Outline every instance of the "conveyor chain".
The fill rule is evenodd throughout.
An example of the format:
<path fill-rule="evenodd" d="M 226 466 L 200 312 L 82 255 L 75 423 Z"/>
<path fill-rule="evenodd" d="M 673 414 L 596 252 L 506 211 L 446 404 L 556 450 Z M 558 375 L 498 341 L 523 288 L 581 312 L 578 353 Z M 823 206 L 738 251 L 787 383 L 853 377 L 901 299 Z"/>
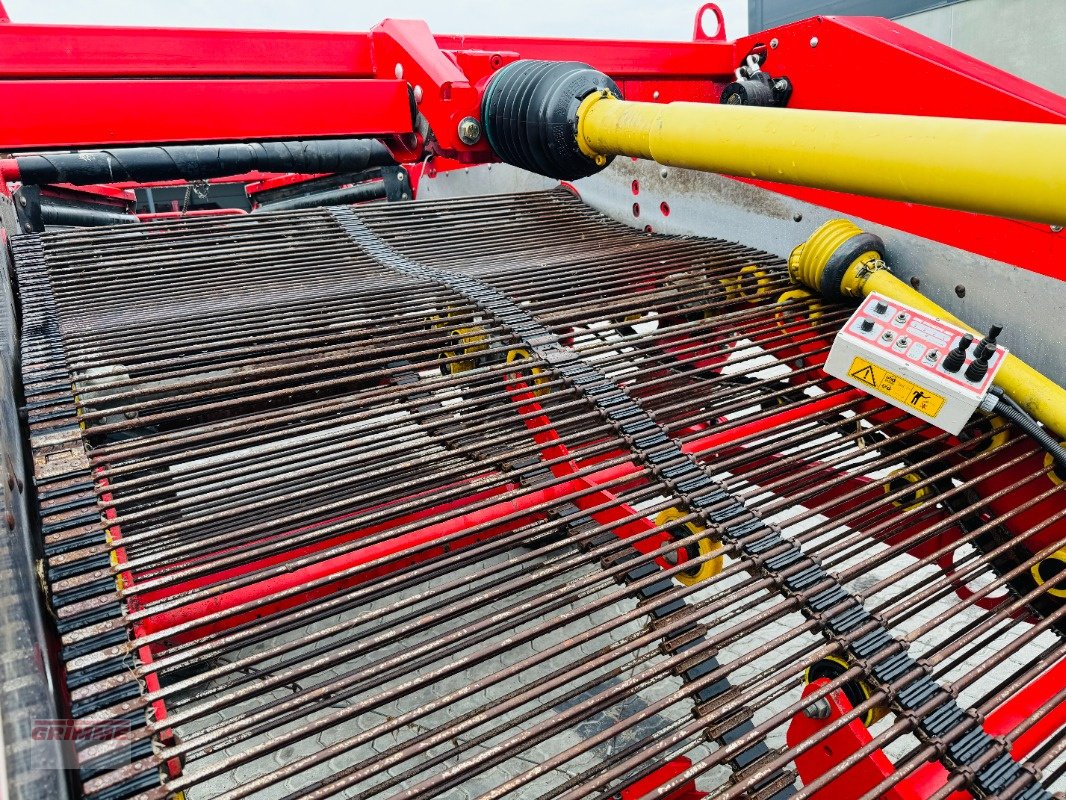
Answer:
<path fill-rule="evenodd" d="M 678 467 L 696 467 L 692 459 L 682 453 L 675 443 L 626 392 L 597 370 L 581 360 L 574 351 L 561 345 L 550 331 L 504 294 L 474 278 L 424 265 L 407 258 L 376 236 L 347 206 L 328 209 L 353 240 L 380 263 L 412 277 L 440 283 L 466 297 L 492 316 L 534 354 L 556 367 L 563 379 L 579 390 L 638 452 L 657 476 L 680 493 L 697 490 L 708 484 L 692 469 Z M 684 600 L 678 599 L 659 605 L 654 604 L 654 598 L 671 590 L 674 586 L 669 577 L 639 588 L 639 600 L 646 602 L 652 619 L 658 620 L 685 608 Z M 681 672 L 680 677 L 688 683 L 716 671 L 720 665 L 712 654 L 699 659 Z M 770 752 L 764 742 L 759 740 L 730 760 L 735 770 L 744 770 Z M 693 695 L 697 703 L 709 703 L 727 693 L 731 687 L 725 677 L 698 690 Z M 734 726 L 718 734 L 719 744 L 729 744 L 753 730 L 749 712 Z M 673 652 L 690 650 L 705 642 L 703 635 L 691 636 L 698 624 L 691 622 L 673 637 L 682 641 Z M 660 571 L 653 561 L 645 561 L 622 575 L 627 584 L 636 582 Z M 592 519 L 579 517 L 567 526 L 573 530 L 598 527 Z M 588 542 L 592 547 L 615 541 L 610 533 L 602 533 Z M 617 562 L 635 558 L 640 554 L 632 548 L 627 548 L 613 558 Z M 769 796 L 774 800 L 792 795 L 791 778 L 785 787 Z"/>
<path fill-rule="evenodd" d="M 35 233 L 14 237 L 10 243 L 16 260 L 23 311 L 21 351 L 25 407 L 31 442 L 37 462 L 36 486 L 40 509 L 48 587 L 65 578 L 96 572 L 97 578 L 69 589 L 51 591 L 49 599 L 56 614 L 63 661 L 98 655 L 129 640 L 106 546 L 100 537 L 100 517 L 91 469 L 82 446 L 81 431 L 71 377 L 58 324 L 58 313 L 46 269 L 40 238 Z M 97 657 L 80 669 L 67 669 L 66 684 L 69 691 L 86 690 L 105 679 L 130 670 L 126 656 Z M 136 681 L 124 681 L 112 689 L 102 687 L 84 699 L 71 699 L 70 715 L 85 720 L 105 708 L 138 696 L 141 690 Z M 124 749 L 80 760 L 79 777 L 84 781 L 151 753 L 152 743 L 147 737 Z M 120 797 L 158 785 L 158 777 L 146 772 L 131 778 L 100 798 Z M 146 725 L 144 713 L 135 709 L 119 720 L 133 729 Z M 88 559 L 74 555 L 67 564 L 65 556 L 96 547 L 102 552 Z M 89 739 L 76 742 L 80 750 L 94 743 Z"/>
<path fill-rule="evenodd" d="M 730 542 L 786 595 L 797 599 L 804 614 L 819 621 L 822 632 L 841 647 L 886 692 L 895 711 L 912 717 L 921 737 L 937 746 L 957 769 L 973 773 L 973 788 L 987 798 L 1035 778 L 1011 758 L 1008 744 L 984 731 L 981 719 L 962 710 L 953 696 L 930 676 L 928 668 L 911 657 L 902 643 L 821 565 L 718 482 L 622 388 L 557 340 L 556 336 L 508 296 L 474 277 L 425 265 L 407 257 L 380 238 L 348 207 L 333 207 L 329 210 L 356 244 L 383 265 L 405 275 L 440 283 L 464 296 L 494 318 L 536 356 L 553 365 L 565 381 L 579 391 L 628 442 L 635 456 L 723 541 Z M 699 704 L 710 704 L 729 692 L 729 683 L 723 678 L 699 689 L 694 695 Z M 682 674 L 688 682 L 713 674 L 719 665 L 712 655 L 698 660 Z M 743 769 L 768 754 L 761 741 L 737 756 L 735 764 Z M 720 736 L 727 743 L 739 740 L 753 728 L 745 718 Z M 646 601 L 671 589 L 671 581 L 667 577 L 640 590 Z M 1021 800 L 1051 799 L 1052 795 L 1037 784 L 1016 795 Z M 647 562 L 626 575 L 629 581 L 647 577 L 659 568 Z M 684 603 L 676 601 L 652 609 L 657 619 L 680 610 Z M 704 638 L 697 635 L 676 649 L 680 652 L 697 648 Z M 772 797 L 790 796 L 793 790 L 789 784 Z"/>

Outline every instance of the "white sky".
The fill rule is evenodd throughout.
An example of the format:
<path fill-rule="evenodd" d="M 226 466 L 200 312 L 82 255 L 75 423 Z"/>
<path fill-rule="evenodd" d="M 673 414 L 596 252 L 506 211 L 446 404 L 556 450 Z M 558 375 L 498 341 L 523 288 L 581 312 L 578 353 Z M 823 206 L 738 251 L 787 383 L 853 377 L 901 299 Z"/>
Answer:
<path fill-rule="evenodd" d="M 703 4 L 697 0 L 522 0 L 389 0 L 373 3 L 362 0 L 94 0 L 1 0 L 13 22 L 247 28 L 365 30 L 386 17 L 425 19 L 434 32 L 627 39 L 690 40 L 696 11 Z M 733 38 L 747 33 L 747 0 L 718 0 L 725 16 L 728 37 Z"/>

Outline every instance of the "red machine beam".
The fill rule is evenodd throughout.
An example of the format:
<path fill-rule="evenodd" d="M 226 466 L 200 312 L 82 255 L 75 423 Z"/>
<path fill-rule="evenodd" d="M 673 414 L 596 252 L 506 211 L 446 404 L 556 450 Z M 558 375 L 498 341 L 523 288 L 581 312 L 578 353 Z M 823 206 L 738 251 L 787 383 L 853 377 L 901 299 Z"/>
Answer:
<path fill-rule="evenodd" d="M 596 523 L 608 529 L 616 536 L 624 539 L 635 538 L 631 545 L 640 553 L 649 554 L 669 542 L 671 536 L 664 530 L 655 532 L 656 524 L 608 490 L 600 489 L 573 498 L 573 503 L 580 509 L 588 513 Z M 508 384 L 508 390 L 515 392 L 512 397 L 524 419 L 524 423 L 541 449 L 541 457 L 546 462 L 556 462 L 549 469 L 556 478 L 570 478 L 580 490 L 592 489 L 597 484 L 577 475 L 580 468 L 577 462 L 570 457 L 570 452 L 524 380 L 519 378 Z M 662 568 L 668 569 L 672 566 L 666 558 L 659 557 L 657 561 Z M 683 549 L 676 553 L 679 564 L 688 559 Z"/>
<path fill-rule="evenodd" d="M 53 25 L 13 24 L 0 28 L 0 75 L 19 78 L 252 76 L 299 77 L 372 77 L 375 73 L 371 35 L 366 32 L 309 32 L 133 27 L 118 28 Z M 440 35 L 433 37 L 441 50 L 521 53 L 522 57 L 555 60 L 587 59 L 593 66 L 619 78 L 705 77 L 709 75 L 731 75 L 735 67 L 733 42 L 667 42 Z"/>
<path fill-rule="evenodd" d="M 796 756 L 795 761 L 801 781 L 806 785 L 837 769 L 839 764 L 872 741 L 872 737 L 866 727 L 859 719 L 853 719 L 847 724 L 826 737 L 815 746 L 807 748 Z M 834 779 L 811 795 L 812 800 L 856 800 L 894 772 L 893 764 L 880 749 L 876 749 L 846 770 L 835 772 Z M 842 690 L 836 689 L 824 697 L 829 706 L 830 714 L 822 719 L 814 719 L 801 712 L 794 715 L 785 737 L 789 748 L 796 748 L 851 711 L 852 707 Z M 885 791 L 880 797 L 884 800 L 921 800 L 929 795 L 919 795 L 911 784 L 904 782 Z M 831 683 L 826 678 L 807 684 L 801 696 L 808 697 Z"/>
<path fill-rule="evenodd" d="M 617 796 L 621 800 L 641 800 L 656 793 L 664 784 L 692 767 L 691 759 L 682 756 L 672 759 L 620 791 Z M 700 791 L 696 788 L 695 779 L 691 779 L 675 789 L 662 796 L 662 800 L 702 800 L 708 797 L 708 793 Z"/>
<path fill-rule="evenodd" d="M 630 78 L 650 79 L 731 77 L 737 67 L 734 42 L 677 42 L 609 41 L 590 39 L 546 39 L 542 38 L 436 35 L 434 39 L 441 49 L 454 51 L 469 50 L 497 53 L 512 52 L 520 54 L 522 58 L 561 61 L 579 59 L 619 80 Z"/>
<path fill-rule="evenodd" d="M 261 192 L 302 183 L 326 176 L 331 173 L 302 174 L 292 173 L 280 175 L 264 177 L 253 183 L 248 183 L 245 188 L 246 194 L 250 197 Z"/>
<path fill-rule="evenodd" d="M 24 113 L 5 113 L 0 121 L 0 151 L 22 151 L 93 146 L 109 144 L 132 145 L 155 142 L 197 142 L 361 136 L 412 132 L 413 126 L 408 84 L 397 80 L 105 80 L 63 81 L 26 80 L 0 81 L 0 93 L 8 109 L 21 109 Z"/>
<path fill-rule="evenodd" d="M 580 59 L 613 76 L 630 99 L 716 102 L 721 89 L 749 52 L 762 53 L 768 73 L 788 76 L 794 85 L 791 107 L 1046 122 L 1066 122 L 1065 99 L 893 23 L 880 19 L 817 17 L 732 41 L 705 41 L 679 43 L 434 35 L 420 22 L 389 20 L 368 33 L 323 33 L 55 26 L 4 24 L 0 30 L 0 78 L 30 79 L 107 77 L 107 85 L 52 80 L 47 92 L 31 83 L 0 83 L 11 110 L 0 126 L 0 150 L 131 143 L 410 133 L 412 125 L 395 77 L 400 66 L 405 84 L 423 99 L 419 107 L 435 134 L 437 151 L 464 164 L 493 159 L 483 141 L 471 147 L 458 141 L 455 128 L 461 117 L 476 115 L 480 91 L 492 72 L 515 58 Z M 1066 258 L 1066 234 L 1049 227 L 811 189 L 762 184 L 778 192 L 1061 279 Z M 201 86 L 212 90 L 204 97 L 163 99 L 132 78 L 160 78 L 169 76 L 255 79 L 290 78 L 266 82 L 254 96 L 234 89 L 238 81 L 184 82 L 189 93 Z M 384 98 L 371 89 L 347 92 L 343 79 L 359 78 L 397 87 Z M 417 137 L 401 143 L 393 136 L 389 144 L 403 161 L 422 159 Z M 862 87 L 840 78 L 842 71 L 862 69 Z M 448 161 L 439 159 L 434 169 L 447 168 Z"/>
<path fill-rule="evenodd" d="M 68 192 L 88 195 L 98 202 L 104 198 L 112 200 L 121 205 L 128 205 L 136 202 L 136 196 L 133 191 L 114 185 L 101 184 L 77 186 L 64 183 L 51 185 L 56 188 Z"/>
<path fill-rule="evenodd" d="M 307 77 L 370 77 L 374 74 L 369 36 L 364 33 L 341 33 L 131 27 L 120 28 L 52 25 L 11 24 L 0 27 L 0 76 L 21 78 L 242 76 Z"/>
<path fill-rule="evenodd" d="M 269 173 L 258 171 L 254 171 L 246 173 L 206 179 L 207 184 L 215 184 L 246 183 L 250 181 L 263 181 L 283 176 L 288 176 L 292 173 Z M 177 179 L 170 180 L 150 181 L 139 182 L 135 181 L 114 183 L 113 186 L 123 189 L 184 187 L 188 185 L 188 181 Z M 299 175 L 296 179 L 306 179 L 311 176 Z M 0 168 L 2 170 L 4 162 L 0 160 Z"/>
<path fill-rule="evenodd" d="M 430 525 L 242 587 L 229 590 L 209 598 L 146 616 L 143 622 L 146 632 L 170 631 L 179 626 L 193 626 L 167 637 L 176 642 L 193 638 L 192 629 L 198 634 L 230 628 L 245 621 L 294 606 L 311 599 L 324 597 L 374 578 L 393 573 L 442 554 L 443 548 L 425 548 L 435 542 L 451 538 L 449 545 L 453 550 L 497 535 L 537 520 L 537 513 L 521 514 L 542 503 L 562 497 L 567 493 L 556 487 L 509 501 L 502 501 L 464 515 Z M 414 514 L 393 521 L 390 525 L 404 525 L 448 511 L 446 506 Z M 181 592 L 194 583 L 184 584 L 148 594 L 147 598 L 159 600 Z M 199 619 L 240 608 L 223 621 L 194 625 Z M 377 526 L 344 535 L 346 541 L 363 538 L 383 526 Z M 288 560 L 288 555 L 253 563 L 249 570 Z M 455 540 L 457 534 L 480 525 L 485 526 L 478 533 Z M 264 597 L 287 594 L 284 598 L 263 604 Z M 339 540 L 330 539 L 322 547 L 335 546 Z M 360 569 L 378 561 L 385 562 L 378 566 Z M 469 498 L 450 505 L 465 505 Z M 499 525 L 490 525 L 498 519 L 506 519 Z M 302 587 L 308 587 L 298 594 L 291 593 Z M 246 572 L 242 568 L 226 575 Z M 410 551 L 411 556 L 397 558 Z"/>
<path fill-rule="evenodd" d="M 789 107 L 812 109 L 1066 124 L 1066 99 L 887 20 L 869 17 L 844 18 L 816 17 L 736 40 L 738 58 L 758 47 L 766 56 L 764 67 L 772 75 L 787 75 L 794 87 Z M 776 192 L 1050 276 L 1066 279 L 1066 234 L 1041 225 L 834 192 L 763 182 L 752 182 Z M 839 71 L 853 68 L 862 71 L 862 86 L 850 86 L 833 78 Z"/>

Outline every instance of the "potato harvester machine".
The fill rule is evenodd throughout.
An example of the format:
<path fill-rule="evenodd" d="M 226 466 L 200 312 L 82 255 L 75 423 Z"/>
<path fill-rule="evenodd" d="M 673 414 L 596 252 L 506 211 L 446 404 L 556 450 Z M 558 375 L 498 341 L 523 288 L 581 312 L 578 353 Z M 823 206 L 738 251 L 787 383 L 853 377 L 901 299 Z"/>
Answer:
<path fill-rule="evenodd" d="M 0 118 L 2 543 L 0 547 L 0 777 L 9 798 L 566 798 L 922 799 L 1066 797 L 1066 358 L 1062 310 L 1066 305 L 1066 100 L 882 19 L 818 17 L 730 41 L 713 3 L 700 8 L 692 40 L 676 43 L 433 35 L 423 23 L 389 19 L 367 33 L 180 30 L 0 24 Z M 239 204 L 202 202 L 234 186 Z M 176 191 L 170 210 L 151 200 Z"/>

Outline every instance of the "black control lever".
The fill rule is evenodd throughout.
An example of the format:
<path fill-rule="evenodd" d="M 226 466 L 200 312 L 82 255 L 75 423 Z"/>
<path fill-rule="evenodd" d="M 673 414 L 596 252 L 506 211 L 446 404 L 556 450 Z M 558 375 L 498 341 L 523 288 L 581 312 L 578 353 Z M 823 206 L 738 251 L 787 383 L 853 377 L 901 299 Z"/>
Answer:
<path fill-rule="evenodd" d="M 975 350 L 975 358 L 980 358 L 986 354 L 990 357 L 996 348 L 996 341 L 998 336 L 1002 331 L 1002 326 L 992 325 L 988 334 L 985 338 L 981 340 Z"/>
<path fill-rule="evenodd" d="M 973 335 L 968 333 L 963 335 L 956 348 L 952 350 L 946 358 L 943 365 L 944 370 L 948 372 L 955 373 L 959 371 L 964 363 L 968 349 L 973 341 Z"/>

